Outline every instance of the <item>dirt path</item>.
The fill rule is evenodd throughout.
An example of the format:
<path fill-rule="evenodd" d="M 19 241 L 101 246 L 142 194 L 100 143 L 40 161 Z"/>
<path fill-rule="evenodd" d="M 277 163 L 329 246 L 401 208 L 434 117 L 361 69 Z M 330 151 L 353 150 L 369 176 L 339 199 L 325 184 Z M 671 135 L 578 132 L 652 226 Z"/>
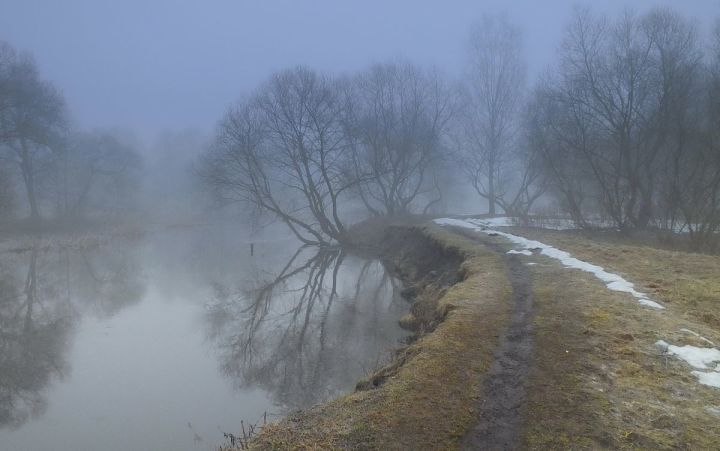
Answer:
<path fill-rule="evenodd" d="M 532 359 L 533 337 L 533 317 L 532 281 L 529 269 L 517 255 L 507 255 L 502 247 L 483 241 L 483 244 L 504 255 L 507 267 L 507 273 L 513 289 L 513 301 L 511 321 L 500 341 L 500 345 L 495 354 L 495 360 L 489 370 L 484 386 L 484 392 L 478 407 L 478 421 L 474 428 L 467 434 L 462 443 L 464 449 L 479 449 L 504 450 L 517 448 L 522 425 L 522 410 L 526 397 L 526 381 Z"/>

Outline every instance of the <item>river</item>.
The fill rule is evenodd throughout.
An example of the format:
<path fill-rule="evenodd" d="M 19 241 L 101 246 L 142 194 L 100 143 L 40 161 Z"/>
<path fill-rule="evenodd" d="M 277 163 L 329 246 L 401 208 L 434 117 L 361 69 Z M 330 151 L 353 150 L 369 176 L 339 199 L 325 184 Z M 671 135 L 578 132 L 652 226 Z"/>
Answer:
<path fill-rule="evenodd" d="M 284 415 L 353 390 L 356 381 L 387 361 L 406 335 L 396 323 L 409 306 L 399 297 L 400 287 L 379 261 L 298 246 L 292 239 L 256 240 L 251 257 L 248 237 L 232 228 L 203 226 L 160 230 L 131 237 L 41 238 L 4 243 L 0 258 L 0 449 L 10 451 L 81 450 L 212 450 L 224 443 L 223 432 L 241 434 L 241 426 L 276 420 Z"/>

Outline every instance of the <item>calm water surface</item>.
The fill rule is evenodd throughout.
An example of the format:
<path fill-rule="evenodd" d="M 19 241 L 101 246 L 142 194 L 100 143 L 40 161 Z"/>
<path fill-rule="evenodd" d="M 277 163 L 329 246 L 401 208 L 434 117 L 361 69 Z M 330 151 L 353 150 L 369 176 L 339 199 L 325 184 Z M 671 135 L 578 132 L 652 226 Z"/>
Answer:
<path fill-rule="evenodd" d="M 66 242 L 45 238 L 23 242 L 22 251 L 0 251 L 0 450 L 17 451 L 67 450 L 211 450 L 223 443 L 223 432 L 239 433 L 241 421 L 257 423 L 267 411 L 268 419 L 275 419 L 294 409 L 303 408 L 352 390 L 356 381 L 385 361 L 404 336 L 396 322 L 408 307 L 399 297 L 399 286 L 379 262 L 310 248 L 300 248 L 290 239 L 257 242 L 252 258 L 245 237 L 233 230 L 205 227 L 151 233 L 140 238 L 116 238 L 94 246 L 94 240 Z"/>

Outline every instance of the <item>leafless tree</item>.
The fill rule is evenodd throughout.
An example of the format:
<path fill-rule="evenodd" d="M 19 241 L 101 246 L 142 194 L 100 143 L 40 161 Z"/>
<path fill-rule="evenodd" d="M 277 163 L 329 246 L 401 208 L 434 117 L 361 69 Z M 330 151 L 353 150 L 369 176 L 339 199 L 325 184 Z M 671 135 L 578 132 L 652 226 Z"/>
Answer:
<path fill-rule="evenodd" d="M 52 149 L 58 145 L 66 127 L 65 106 L 62 96 L 51 84 L 40 79 L 35 63 L 29 55 L 19 55 L 8 44 L 0 42 L 0 148 L 4 149 L 18 168 L 23 180 L 32 218 L 36 220 L 40 216 L 37 193 L 38 173 L 52 156 Z"/>
<path fill-rule="evenodd" d="M 232 201 L 241 201 L 253 207 L 259 212 L 269 213 L 285 223 L 300 240 L 307 244 L 325 244 L 348 241 L 340 209 L 341 196 L 357 182 L 347 176 L 348 147 L 341 122 L 343 104 L 336 81 L 305 68 L 299 67 L 275 74 L 252 98 L 237 105 L 226 114 L 219 127 L 215 143 L 210 152 L 206 154 L 201 174 L 222 198 Z"/>
<path fill-rule="evenodd" d="M 720 21 L 715 28 L 709 66 L 700 79 L 699 88 L 690 91 L 687 96 L 685 113 L 686 117 L 673 116 L 674 124 L 672 146 L 669 147 L 669 171 L 672 176 L 668 181 L 672 195 L 671 213 L 680 212 L 681 226 L 689 234 L 691 246 L 699 250 L 716 250 L 719 244 L 717 235 L 720 230 L 720 42 Z M 674 213 L 670 218 L 676 219 Z"/>
<path fill-rule="evenodd" d="M 511 168 L 514 176 L 508 176 L 501 179 L 505 185 L 501 191 L 502 195 L 497 197 L 497 204 L 509 215 L 526 222 L 529 220 L 530 212 L 534 204 L 546 193 L 549 186 L 549 180 L 547 172 L 542 169 L 542 145 L 537 141 L 535 117 L 530 108 L 522 117 L 522 132 L 516 142 L 516 147 L 512 153 Z"/>
<path fill-rule="evenodd" d="M 60 215 L 66 218 L 84 219 L 88 214 L 110 214 L 114 212 L 126 212 L 132 204 L 131 200 L 133 188 L 137 185 L 141 159 L 133 147 L 125 140 L 111 133 L 98 131 L 90 133 L 77 132 L 70 135 L 61 150 L 57 152 L 57 165 L 56 184 L 57 204 Z"/>
<path fill-rule="evenodd" d="M 0 166 L 0 220 L 11 216 L 15 205 L 15 196 L 13 184 L 11 181 L 9 171 L 4 167 Z"/>
<path fill-rule="evenodd" d="M 503 17 L 484 16 L 482 20 L 472 27 L 468 43 L 468 67 L 462 90 L 463 105 L 460 128 L 463 165 L 476 192 L 488 201 L 489 214 L 496 214 L 496 206 L 503 197 L 508 186 L 507 166 L 511 163 L 515 143 L 521 101 L 525 83 L 525 65 L 523 61 L 520 31 Z"/>
<path fill-rule="evenodd" d="M 581 226 L 586 226 L 585 220 L 587 203 L 586 198 L 589 192 L 595 192 L 594 184 L 585 172 L 586 168 L 581 156 L 583 147 L 591 145 L 595 142 L 581 116 L 571 108 L 572 104 L 564 101 L 550 81 L 546 80 L 537 86 L 528 105 L 528 112 L 525 124 L 529 147 L 533 148 L 540 160 L 540 169 L 544 174 L 549 192 L 559 200 L 563 210 L 568 213 L 574 222 Z"/>
<path fill-rule="evenodd" d="M 432 70 L 425 70 L 413 64 L 401 62 L 394 62 L 375 65 L 355 78 L 346 88 L 346 116 L 344 120 L 348 139 L 352 147 L 352 175 L 357 181 L 355 190 L 369 212 L 374 215 L 400 215 L 412 212 L 414 203 L 422 198 L 426 201 L 426 211 L 430 204 L 438 201 L 440 195 L 437 171 L 443 159 L 443 140 L 449 120 L 453 113 L 453 99 L 439 72 Z"/>
<path fill-rule="evenodd" d="M 705 103 L 696 101 L 711 93 L 708 76 L 702 62 L 703 55 L 699 48 L 696 27 L 677 13 L 667 9 L 656 9 L 643 17 L 643 28 L 653 43 L 652 55 L 657 69 L 657 87 L 661 101 L 655 119 L 658 132 L 659 155 L 657 168 L 649 168 L 658 171 L 655 179 L 657 194 L 654 204 L 657 211 L 653 215 L 657 225 L 670 231 L 686 226 L 685 215 L 682 211 L 684 192 L 694 181 L 688 172 L 690 162 L 696 160 L 698 153 L 702 153 L 701 144 L 703 129 L 708 123 L 704 117 L 708 112 Z"/>
<path fill-rule="evenodd" d="M 690 95 L 700 58 L 697 50 L 694 27 L 670 11 L 657 9 L 640 17 L 627 13 L 615 22 L 594 16 L 587 10 L 578 10 L 567 32 L 561 48 L 561 61 L 558 73 L 536 94 L 536 101 L 543 103 L 538 109 L 544 116 L 537 125 L 545 145 L 544 168 L 552 172 L 555 186 L 562 192 L 566 206 L 579 223 L 587 207 L 609 217 L 616 226 L 625 229 L 646 227 L 661 214 L 655 211 L 659 201 L 659 187 L 665 183 L 658 175 L 662 169 L 671 167 L 672 159 L 685 153 L 686 138 Z M 665 199 L 672 199 L 672 186 Z"/>
<path fill-rule="evenodd" d="M 592 134 L 592 141 L 580 149 L 598 187 L 599 201 L 619 228 L 637 226 L 640 196 L 645 196 L 643 207 L 647 209 L 649 181 L 643 178 L 643 165 L 652 163 L 656 154 L 650 146 L 652 142 L 652 125 L 648 122 L 656 107 L 651 70 L 651 43 L 641 31 L 638 19 L 628 13 L 614 25 L 594 17 L 587 11 L 579 11 L 568 30 L 562 49 L 562 69 L 564 102 L 569 102 L 577 124 L 586 135 Z"/>

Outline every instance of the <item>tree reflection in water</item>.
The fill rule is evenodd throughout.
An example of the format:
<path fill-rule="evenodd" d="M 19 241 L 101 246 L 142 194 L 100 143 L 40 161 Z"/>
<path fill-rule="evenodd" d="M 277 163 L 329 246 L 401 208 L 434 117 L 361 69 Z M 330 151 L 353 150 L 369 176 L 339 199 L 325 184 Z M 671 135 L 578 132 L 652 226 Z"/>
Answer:
<path fill-rule="evenodd" d="M 30 252 L 27 273 L 24 286 L 20 287 L 16 280 L 9 274 L 4 272 L 0 281 L 0 426 L 8 425 L 14 427 L 21 425 L 30 417 L 42 413 L 47 406 L 41 392 L 53 379 L 62 377 L 68 369 L 64 359 L 64 355 L 72 323 L 73 312 L 65 302 L 56 302 L 48 301 L 46 294 L 53 288 L 46 286 L 38 276 L 38 248 L 36 244 Z"/>
<path fill-rule="evenodd" d="M 381 364 L 405 334 L 397 325 L 398 318 L 407 307 L 400 299 L 398 282 L 390 276 L 379 261 L 359 259 L 339 251 L 319 250 L 305 247 L 295 252 L 286 264 L 270 278 L 258 277 L 259 282 L 249 284 L 234 294 L 226 287 L 218 286 L 208 314 L 211 338 L 220 351 L 223 371 L 240 387 L 258 387 L 270 393 L 276 403 L 286 409 L 306 408 L 316 403 L 352 390 L 357 381 Z"/>
<path fill-rule="evenodd" d="M 0 260 L 0 427 L 18 427 L 31 418 L 41 415 L 47 407 L 44 392 L 52 382 L 63 378 L 70 370 L 66 356 L 77 321 L 83 313 L 90 312 L 97 316 L 110 316 L 139 300 L 143 291 L 139 276 L 139 269 L 128 260 L 130 254 L 111 249 L 75 250 L 60 247 L 43 249 L 37 240 L 27 252 L 3 254 Z"/>

